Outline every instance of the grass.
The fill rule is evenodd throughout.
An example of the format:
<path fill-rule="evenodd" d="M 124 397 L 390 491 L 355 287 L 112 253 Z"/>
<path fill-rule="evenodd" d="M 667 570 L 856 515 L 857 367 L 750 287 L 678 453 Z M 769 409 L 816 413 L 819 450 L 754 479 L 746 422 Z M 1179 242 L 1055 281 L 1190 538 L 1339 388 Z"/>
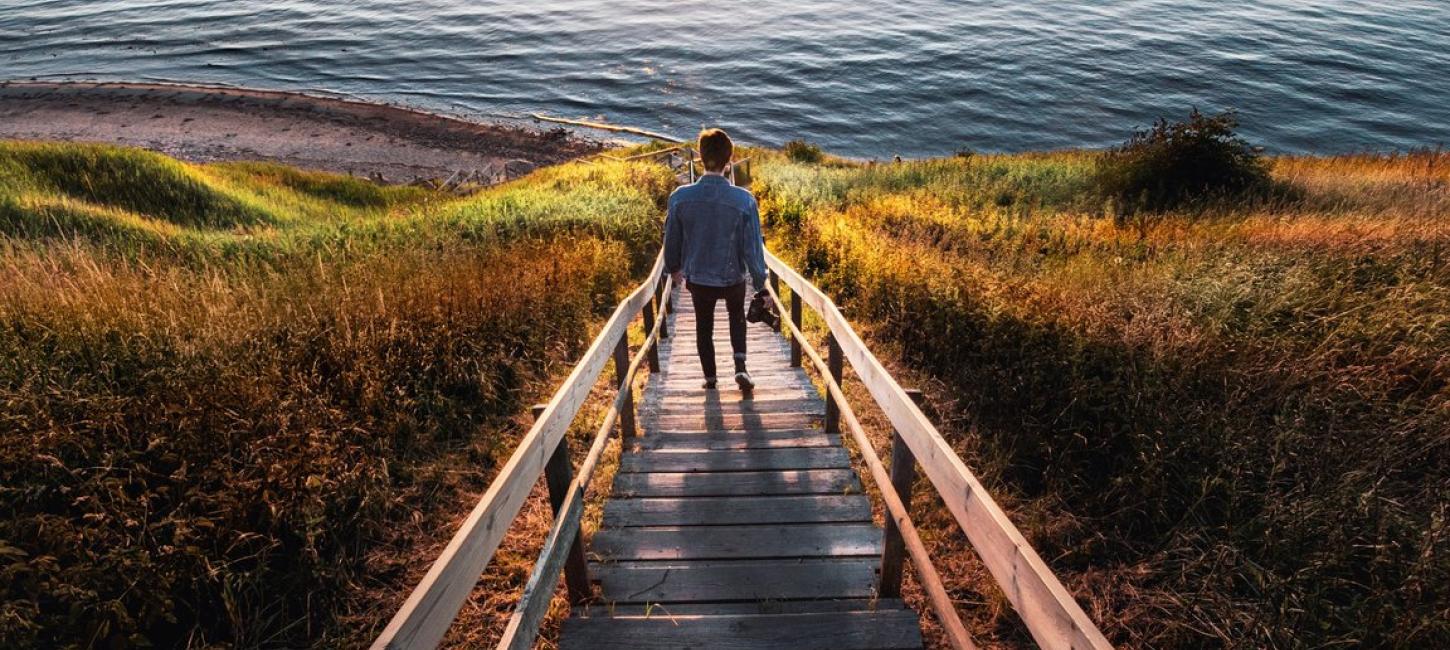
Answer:
<path fill-rule="evenodd" d="M 1318 647 L 1342 645 L 1428 647 L 1450 643 L 1450 509 L 1450 220 L 1450 174 L 1443 155 L 1427 151 L 1408 155 L 1269 159 L 1271 179 L 1295 190 L 1273 200 L 1222 199 L 1146 219 L 1120 220 L 1094 184 L 1097 152 L 970 156 L 899 164 L 803 163 L 782 155 L 756 158 L 756 180 L 771 242 L 837 297 L 847 314 L 935 391 L 948 435 L 1114 642 L 1129 647 Z M 1009 646 L 1026 641 L 946 517 L 927 511 L 935 551 L 962 600 L 999 604 L 965 609 L 978 637 Z"/>
<path fill-rule="evenodd" d="M 621 163 L 565 164 L 465 198 L 262 164 L 187 165 L 154 153 L 100 146 L 0 143 L 0 343 L 0 613 L 0 647 L 188 646 L 286 647 L 361 642 L 390 616 L 429 556 L 414 553 L 453 527 L 449 517 L 489 480 L 524 426 L 516 417 L 587 340 L 592 326 L 643 269 L 659 231 L 660 206 L 672 181 L 662 167 Z"/>
<path fill-rule="evenodd" d="M 651 163 L 567 163 L 465 198 L 262 164 L 189 165 L 142 151 L 94 146 L 0 142 L 0 476 L 0 647 L 363 645 L 381 628 L 526 428 L 526 406 L 545 395 L 655 249 L 670 173 Z M 842 161 L 800 142 L 796 154 L 749 152 L 772 246 L 820 281 L 907 382 L 930 387 L 933 414 L 963 456 L 1114 642 L 1127 647 L 1440 647 L 1450 639 L 1450 435 L 1450 263 L 1450 172 L 1439 154 L 1268 159 L 1271 180 L 1294 191 L 1247 199 L 1220 198 L 1125 220 L 1104 199 L 1095 179 L 1101 153 L 979 154 L 879 166 Z M 1024 646 L 1029 640 L 944 510 L 918 502 L 919 525 L 977 638 L 990 646 Z M 545 501 L 531 499 L 448 640 L 465 647 L 500 629 L 529 570 L 549 517 Z"/>

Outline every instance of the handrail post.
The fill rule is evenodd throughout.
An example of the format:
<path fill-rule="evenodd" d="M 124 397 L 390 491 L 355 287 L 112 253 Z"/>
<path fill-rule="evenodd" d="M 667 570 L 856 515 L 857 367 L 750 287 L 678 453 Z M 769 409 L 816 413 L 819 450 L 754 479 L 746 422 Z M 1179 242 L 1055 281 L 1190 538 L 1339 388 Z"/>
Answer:
<path fill-rule="evenodd" d="M 903 564 L 906 554 L 904 541 L 896 521 L 888 512 L 886 517 L 883 536 L 883 550 L 877 594 L 881 598 L 900 598 L 903 573 Z M 916 477 L 916 459 L 899 431 L 894 431 L 890 464 L 890 474 L 892 487 L 909 513 L 911 505 L 913 485 Z M 920 390 L 910 389 L 905 392 L 919 407 L 922 403 L 924 396 Z"/>
<path fill-rule="evenodd" d="M 559 516 L 569 490 L 573 483 L 573 470 L 569 455 L 569 446 L 567 438 L 561 440 L 545 466 L 545 474 L 551 509 L 555 516 Z M 583 552 L 582 532 L 577 534 L 571 545 L 564 567 L 565 578 L 570 604 L 577 605 L 586 602 L 592 598 L 592 586 L 589 578 L 587 560 Z M 533 416 L 536 421 L 540 418 L 547 405 L 539 404 L 532 407 Z"/>
<path fill-rule="evenodd" d="M 670 337 L 668 315 L 670 311 L 669 302 L 669 294 L 673 292 L 673 288 L 669 291 L 665 291 L 665 281 L 662 279 L 656 288 L 656 292 L 655 299 L 658 304 L 658 315 L 661 320 L 660 329 L 660 339 L 666 339 Z M 668 275 L 668 271 L 662 271 L 662 274 Z"/>
<path fill-rule="evenodd" d="M 780 287 L 779 276 L 772 270 L 767 270 L 768 280 L 772 289 L 776 296 L 780 296 Z M 777 331 L 785 333 L 786 329 L 783 319 L 777 323 Z"/>
<path fill-rule="evenodd" d="M 644 330 L 647 337 L 653 332 L 655 325 L 654 305 L 652 301 L 646 301 L 643 310 L 643 318 Z M 659 372 L 658 343 L 654 345 L 650 345 L 647 354 L 648 367 L 653 374 Z"/>
<path fill-rule="evenodd" d="M 827 338 L 829 351 L 828 356 L 828 367 L 833 380 L 839 385 L 843 385 L 843 352 L 834 334 L 830 333 Z M 840 433 L 840 408 L 834 397 L 828 394 L 827 396 L 824 426 L 826 433 Z"/>
<path fill-rule="evenodd" d="M 629 439 L 635 436 L 635 417 L 632 390 L 628 380 L 629 364 L 629 347 L 627 330 L 621 337 L 614 350 L 613 361 L 619 391 L 624 395 L 619 413 L 619 422 L 622 439 Z"/>
<path fill-rule="evenodd" d="M 800 293 L 792 288 L 790 303 L 790 319 L 797 331 L 803 331 L 802 304 Z M 803 349 L 800 341 L 793 336 L 789 338 L 791 344 L 790 363 L 791 367 L 798 368 L 802 366 Z"/>

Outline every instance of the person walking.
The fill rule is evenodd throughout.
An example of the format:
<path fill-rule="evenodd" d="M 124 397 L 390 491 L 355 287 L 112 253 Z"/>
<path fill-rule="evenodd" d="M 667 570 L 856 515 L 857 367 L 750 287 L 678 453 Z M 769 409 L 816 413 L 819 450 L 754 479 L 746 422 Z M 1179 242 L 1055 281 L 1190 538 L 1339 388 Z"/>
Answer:
<path fill-rule="evenodd" d="M 727 311 L 736 383 L 745 392 L 755 387 L 746 368 L 747 355 L 745 302 L 747 279 L 758 295 L 767 280 L 758 203 L 749 191 L 733 185 L 725 175 L 733 155 L 733 142 L 725 131 L 713 127 L 699 133 L 698 148 L 705 172 L 695 183 L 677 188 L 669 198 L 665 230 L 664 253 L 665 268 L 673 277 L 677 285 L 683 281 L 691 295 L 696 319 L 697 350 L 705 379 L 703 388 L 716 389 L 717 371 L 713 336 L 715 305 L 723 300 Z"/>

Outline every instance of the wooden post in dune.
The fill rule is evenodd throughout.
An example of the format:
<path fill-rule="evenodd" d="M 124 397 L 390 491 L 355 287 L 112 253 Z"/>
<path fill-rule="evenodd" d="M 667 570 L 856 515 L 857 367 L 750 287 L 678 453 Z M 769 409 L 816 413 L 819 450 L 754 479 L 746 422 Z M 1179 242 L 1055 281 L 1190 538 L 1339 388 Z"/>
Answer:
<path fill-rule="evenodd" d="M 629 366 L 630 362 L 628 336 L 621 337 L 614 350 L 613 361 L 619 390 L 623 395 L 619 416 L 619 422 L 621 438 L 626 440 L 635 437 L 635 417 L 632 388 L 629 382 Z"/>
<path fill-rule="evenodd" d="M 885 520 L 883 536 L 883 550 L 881 566 L 879 573 L 878 596 L 882 598 L 900 598 L 904 561 L 906 557 L 905 542 L 894 518 L 887 516 Z M 890 463 L 890 475 L 892 486 L 909 512 L 911 504 L 913 483 L 916 477 L 916 466 L 915 457 L 899 431 L 894 431 Z M 905 394 L 920 408 L 925 395 L 919 390 L 908 389 Z"/>
<path fill-rule="evenodd" d="M 655 318 L 653 302 L 646 302 L 643 308 L 643 320 L 644 330 L 647 335 L 654 330 L 655 324 Z M 659 372 L 659 359 L 657 346 L 651 345 L 648 350 L 647 355 L 648 367 L 653 374 Z"/>
<path fill-rule="evenodd" d="M 796 290 L 792 289 L 790 303 L 790 322 L 794 325 L 796 330 L 803 331 L 802 314 L 802 303 L 800 295 Z M 800 341 L 796 337 L 791 337 L 790 341 L 791 345 L 790 360 L 791 367 L 798 368 L 802 366 L 802 349 Z"/>
<path fill-rule="evenodd" d="M 831 377 L 838 385 L 842 385 L 843 361 L 843 351 L 834 333 L 830 333 L 827 338 L 828 346 L 828 366 Z M 827 395 L 824 428 L 827 433 L 840 433 L 840 407 L 834 398 Z"/>
<path fill-rule="evenodd" d="M 545 467 L 545 474 L 551 509 L 558 517 L 573 481 L 573 470 L 570 458 L 568 439 L 560 441 Z M 582 535 L 576 534 L 566 559 L 564 569 L 566 586 L 571 604 L 580 604 L 592 599 L 592 588 L 588 574 L 588 564 L 583 550 Z M 533 418 L 536 422 L 542 415 L 548 404 L 537 404 L 532 407 Z"/>
<path fill-rule="evenodd" d="M 775 294 L 779 296 L 780 290 L 780 285 L 778 276 L 772 271 L 767 271 L 768 280 L 771 287 Z M 785 332 L 786 329 L 783 318 L 776 325 L 777 332 Z"/>

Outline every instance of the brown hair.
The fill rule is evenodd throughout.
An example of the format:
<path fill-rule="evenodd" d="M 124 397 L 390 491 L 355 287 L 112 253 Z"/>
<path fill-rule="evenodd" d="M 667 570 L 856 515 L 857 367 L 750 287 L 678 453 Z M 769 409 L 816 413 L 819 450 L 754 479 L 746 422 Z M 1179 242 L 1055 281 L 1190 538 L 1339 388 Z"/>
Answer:
<path fill-rule="evenodd" d="M 698 145 L 700 156 L 706 171 L 722 171 L 729 162 L 733 153 L 733 143 L 729 136 L 724 130 L 716 128 L 701 130 L 698 139 Z"/>

